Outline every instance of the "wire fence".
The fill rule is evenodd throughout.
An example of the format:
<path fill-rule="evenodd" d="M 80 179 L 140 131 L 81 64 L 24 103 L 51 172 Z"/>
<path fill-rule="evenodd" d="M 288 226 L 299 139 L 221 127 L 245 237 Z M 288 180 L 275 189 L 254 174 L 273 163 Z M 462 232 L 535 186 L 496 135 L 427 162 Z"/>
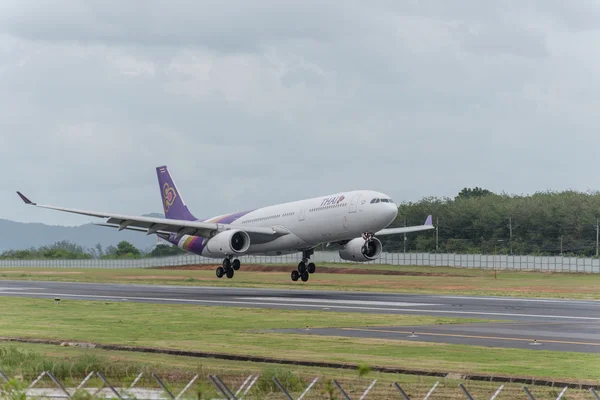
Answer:
<path fill-rule="evenodd" d="M 0 370 L 0 398 L 12 399 L 17 398 L 61 398 L 74 399 L 107 398 L 123 400 L 128 399 L 164 399 L 168 400 L 211 398 L 232 400 L 251 399 L 285 398 L 290 400 L 335 398 L 339 395 L 343 400 L 360 399 L 400 398 L 405 400 L 439 398 L 472 400 L 475 398 L 512 399 L 526 395 L 530 400 L 543 399 L 562 399 L 570 389 L 569 398 L 600 399 L 595 388 L 572 385 L 552 387 L 532 387 L 503 384 L 494 387 L 493 383 L 472 382 L 466 385 L 455 381 L 438 380 L 432 386 L 421 383 L 404 383 L 365 379 L 324 379 L 318 376 L 307 379 L 301 384 L 296 381 L 274 376 L 259 381 L 260 375 L 239 376 L 229 376 L 222 379 L 219 375 L 195 375 L 190 381 L 171 384 L 164 381 L 155 373 L 150 374 L 150 381 L 140 372 L 131 384 L 125 385 L 110 380 L 100 371 L 91 371 L 79 384 L 70 386 L 58 379 L 50 370 L 45 370 L 27 386 L 16 379 L 11 380 Z"/>
<path fill-rule="evenodd" d="M 583 273 L 600 273 L 600 259 L 587 257 L 547 256 L 519 256 L 483 254 L 397 253 L 383 252 L 379 259 L 366 264 L 378 264 L 396 266 L 453 267 L 464 268 L 475 268 L 505 270 L 558 272 Z M 125 259 L 93 259 L 79 260 L 57 259 L 0 259 L 0 268 L 137 268 L 170 267 L 197 265 L 215 265 L 220 264 L 221 260 L 208 258 L 190 254 L 178 256 L 155 258 Z M 259 265 L 293 265 L 299 262 L 299 255 L 269 256 L 241 256 L 241 263 Z M 316 263 L 339 263 L 344 264 L 355 263 L 342 260 L 337 252 L 320 251 L 313 254 L 311 260 Z"/>

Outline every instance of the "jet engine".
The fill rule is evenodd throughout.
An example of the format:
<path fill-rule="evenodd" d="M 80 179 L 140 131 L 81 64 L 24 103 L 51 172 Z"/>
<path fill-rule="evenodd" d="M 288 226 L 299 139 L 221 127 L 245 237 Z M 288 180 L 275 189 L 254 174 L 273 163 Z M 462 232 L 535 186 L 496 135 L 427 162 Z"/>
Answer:
<path fill-rule="evenodd" d="M 352 261 L 363 262 L 375 260 L 379 257 L 382 251 L 382 243 L 376 238 L 372 238 L 368 241 L 362 238 L 355 238 L 347 243 L 339 250 L 339 254 L 342 259 L 348 261 Z"/>
<path fill-rule="evenodd" d="M 225 256 L 244 253 L 247 251 L 250 245 L 250 237 L 247 232 L 237 229 L 232 229 L 221 232 L 209 239 L 206 246 L 206 250 L 211 253 Z"/>

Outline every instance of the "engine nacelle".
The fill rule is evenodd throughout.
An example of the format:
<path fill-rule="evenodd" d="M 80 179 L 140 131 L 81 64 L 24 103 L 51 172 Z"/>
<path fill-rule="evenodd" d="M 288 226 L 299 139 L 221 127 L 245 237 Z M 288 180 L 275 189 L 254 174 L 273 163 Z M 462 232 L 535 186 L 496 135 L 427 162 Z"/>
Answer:
<path fill-rule="evenodd" d="M 342 259 L 348 261 L 352 261 L 363 262 L 375 260 L 379 257 L 382 251 L 382 244 L 377 238 L 373 238 L 368 242 L 361 238 L 357 238 L 350 241 L 339 250 L 339 254 Z"/>
<path fill-rule="evenodd" d="M 247 232 L 236 229 L 232 229 L 221 232 L 208 240 L 206 247 L 207 251 L 213 254 L 219 254 L 225 256 L 244 253 L 249 249 L 250 243 L 250 237 Z"/>

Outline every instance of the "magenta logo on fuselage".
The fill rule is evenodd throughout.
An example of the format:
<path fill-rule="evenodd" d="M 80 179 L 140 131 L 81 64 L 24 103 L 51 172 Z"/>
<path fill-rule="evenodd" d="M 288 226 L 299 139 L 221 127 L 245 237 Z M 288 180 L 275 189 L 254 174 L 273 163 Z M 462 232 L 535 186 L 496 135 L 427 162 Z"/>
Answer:
<path fill-rule="evenodd" d="M 338 204 L 342 202 L 345 198 L 344 194 L 340 196 L 338 196 L 326 198 L 322 201 L 321 206 L 321 207 L 326 206 Z"/>

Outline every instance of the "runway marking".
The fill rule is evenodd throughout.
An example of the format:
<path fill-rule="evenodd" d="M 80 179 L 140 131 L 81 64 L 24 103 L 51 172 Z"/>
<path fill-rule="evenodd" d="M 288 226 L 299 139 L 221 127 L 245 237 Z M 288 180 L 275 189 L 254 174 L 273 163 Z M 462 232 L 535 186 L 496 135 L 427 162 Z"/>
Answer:
<path fill-rule="evenodd" d="M 469 311 L 441 310 L 422 309 L 370 307 L 360 306 L 349 306 L 322 304 L 280 303 L 244 301 L 220 300 L 207 300 L 185 299 L 150 297 L 120 296 L 94 295 L 85 295 L 50 293 L 5 292 L 0 291 L 0 295 L 2 294 L 20 296 L 48 297 L 52 296 L 70 298 L 82 298 L 90 300 L 99 299 L 112 299 L 117 301 L 123 299 L 134 300 L 142 300 L 158 302 L 173 302 L 203 304 L 209 304 L 226 305 L 230 304 L 243 305 L 278 306 L 305 308 L 321 308 L 326 307 L 344 310 L 387 311 L 406 312 L 440 314 L 465 315 L 496 316 L 507 317 L 521 317 L 576 320 L 600 321 L 600 317 L 586 317 L 574 316 L 504 313 L 481 312 Z"/>
<path fill-rule="evenodd" d="M 600 301 L 594 300 L 573 300 L 567 299 L 563 300 L 551 299 L 542 299 L 520 298 L 486 297 L 481 297 L 459 296 L 431 296 L 434 297 L 450 299 L 473 300 L 481 300 L 504 301 L 527 302 L 556 303 L 584 304 L 593 305 L 600 305 Z"/>
<path fill-rule="evenodd" d="M 9 290 L 13 291 L 32 290 L 44 290 L 44 288 L 34 287 L 0 287 L 0 291 L 5 291 Z"/>
<path fill-rule="evenodd" d="M 414 331 L 415 335 L 431 336 L 452 337 L 460 338 L 479 339 L 504 340 L 509 341 L 519 341 L 532 342 L 534 338 L 499 337 L 491 336 L 455 334 L 444 333 L 424 332 Z M 411 334 L 414 332 L 391 330 L 370 329 L 356 328 L 339 328 L 340 330 L 387 333 Z M 577 345 L 600 346 L 600 343 L 579 342 L 573 341 L 554 340 L 550 339 L 549 340 L 541 339 L 536 342 L 543 343 L 568 344 Z"/>
<path fill-rule="evenodd" d="M 379 306 L 395 306 L 399 307 L 414 306 L 438 306 L 442 304 L 407 302 L 390 302 L 380 301 L 358 300 L 333 300 L 321 299 L 299 298 L 293 298 L 294 301 L 305 303 L 312 303 L 341 304 L 355 304 Z M 263 301 L 290 301 L 290 298 L 282 297 L 234 297 L 240 300 Z"/>

